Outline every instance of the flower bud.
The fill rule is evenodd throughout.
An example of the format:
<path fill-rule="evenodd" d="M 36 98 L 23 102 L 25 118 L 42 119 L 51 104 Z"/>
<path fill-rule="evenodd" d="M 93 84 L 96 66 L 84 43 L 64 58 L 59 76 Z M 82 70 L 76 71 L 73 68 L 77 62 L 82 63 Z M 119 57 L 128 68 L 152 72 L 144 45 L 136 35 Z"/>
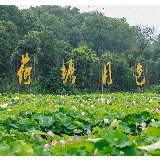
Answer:
<path fill-rule="evenodd" d="M 98 148 L 96 148 L 94 152 L 94 155 L 98 155 Z"/>
<path fill-rule="evenodd" d="M 80 140 L 79 134 L 76 140 L 77 143 L 81 143 L 81 138 Z"/>
<path fill-rule="evenodd" d="M 91 132 L 89 128 L 87 131 L 88 136 L 89 135 L 91 135 Z"/>
<path fill-rule="evenodd" d="M 49 144 L 44 144 L 45 149 L 48 149 L 49 148 Z"/>
<path fill-rule="evenodd" d="M 63 150 L 63 146 L 61 144 L 60 149 Z"/>
<path fill-rule="evenodd" d="M 70 136 L 69 140 L 70 144 L 72 142 L 72 138 Z"/>
<path fill-rule="evenodd" d="M 41 136 L 39 140 L 41 142 L 43 142 L 43 138 Z"/>

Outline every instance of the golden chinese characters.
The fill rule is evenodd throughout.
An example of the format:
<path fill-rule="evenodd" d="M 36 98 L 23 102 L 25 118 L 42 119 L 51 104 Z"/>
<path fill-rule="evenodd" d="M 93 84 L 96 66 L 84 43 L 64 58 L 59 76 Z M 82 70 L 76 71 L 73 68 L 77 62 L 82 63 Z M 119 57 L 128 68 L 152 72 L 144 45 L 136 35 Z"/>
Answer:
<path fill-rule="evenodd" d="M 143 81 L 141 83 L 137 81 L 137 79 L 141 77 L 142 71 L 143 73 L 142 64 L 141 66 L 139 62 L 138 64 L 137 67 L 136 71 L 137 70 L 138 77 L 136 76 L 136 81 L 137 85 L 141 85 L 145 83 L 145 75 Z"/>
<path fill-rule="evenodd" d="M 62 72 L 62 79 L 66 79 L 62 81 L 64 82 L 62 83 L 66 83 L 68 79 L 69 76 L 71 80 L 71 76 L 72 78 L 72 84 L 76 83 L 75 82 L 76 76 L 72 76 L 72 75 L 76 69 L 73 67 L 73 60 L 72 59 L 67 62 L 68 64 L 69 62 L 69 66 L 68 73 L 64 65 L 63 64 L 63 68 L 61 68 Z"/>
<path fill-rule="evenodd" d="M 106 64 L 104 64 L 104 71 L 102 81 L 103 85 L 104 83 L 105 85 L 106 79 L 108 76 L 107 77 L 106 73 L 107 75 Z M 109 74 L 110 82 L 107 81 L 108 84 L 112 84 L 111 74 L 110 63 L 109 61 L 107 64 L 108 66 L 109 64 Z"/>
<path fill-rule="evenodd" d="M 30 74 L 32 67 L 28 67 L 24 69 L 23 69 L 25 64 L 31 59 L 28 57 L 28 53 L 26 53 L 26 57 L 24 59 L 24 55 L 22 55 L 22 61 L 21 59 L 22 64 L 17 74 L 19 77 L 19 82 L 21 85 L 22 78 L 22 74 L 24 71 L 24 80 L 29 76 L 28 82 L 24 82 L 24 84 L 30 84 L 31 81 Z"/>

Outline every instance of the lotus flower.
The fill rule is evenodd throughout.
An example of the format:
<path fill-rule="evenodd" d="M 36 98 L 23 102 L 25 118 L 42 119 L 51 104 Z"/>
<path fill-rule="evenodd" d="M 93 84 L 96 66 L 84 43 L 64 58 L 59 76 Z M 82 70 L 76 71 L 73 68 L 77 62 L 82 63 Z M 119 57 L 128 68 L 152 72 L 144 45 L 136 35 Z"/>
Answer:
<path fill-rule="evenodd" d="M 153 122 L 155 122 L 155 120 L 153 119 L 150 120 Z"/>
<path fill-rule="evenodd" d="M 104 121 L 106 124 L 109 123 L 108 119 L 104 119 Z"/>
<path fill-rule="evenodd" d="M 43 138 L 41 136 L 39 140 L 41 142 L 43 142 Z"/>
<path fill-rule="evenodd" d="M 60 140 L 60 143 L 65 144 L 64 140 Z"/>
<path fill-rule="evenodd" d="M 54 137 L 53 133 L 51 132 L 53 131 L 50 131 L 46 133 L 52 137 Z"/>
<path fill-rule="evenodd" d="M 54 145 L 55 146 L 57 142 L 56 140 L 52 140 L 51 145 Z"/>
<path fill-rule="evenodd" d="M 18 100 L 20 98 L 16 96 L 14 99 L 14 100 Z"/>
<path fill-rule="evenodd" d="M 109 102 L 111 101 L 107 100 L 107 104 L 111 103 Z"/>
<path fill-rule="evenodd" d="M 88 136 L 89 135 L 91 135 L 91 132 L 89 128 L 87 131 Z"/>
<path fill-rule="evenodd" d="M 71 137 L 70 136 L 69 141 L 71 143 L 73 141 Z"/>
<path fill-rule="evenodd" d="M 94 152 L 94 155 L 98 155 L 98 148 L 96 148 Z"/>
<path fill-rule="evenodd" d="M 83 111 L 82 113 L 81 113 L 83 117 L 85 113 Z"/>
<path fill-rule="evenodd" d="M 47 149 L 49 148 L 49 144 L 44 144 L 44 148 Z"/>
<path fill-rule="evenodd" d="M 146 126 L 145 122 L 142 122 L 141 126 L 143 127 L 138 127 L 142 129 L 142 131 L 145 129 L 147 129 Z"/>
<path fill-rule="evenodd" d="M 8 104 L 6 103 L 7 104 L 4 103 L 0 105 L 2 109 L 3 108 L 6 108 Z"/>
<path fill-rule="evenodd" d="M 81 143 L 81 138 L 80 140 L 79 134 L 76 140 L 77 143 Z"/>
<path fill-rule="evenodd" d="M 77 108 L 73 105 L 72 107 L 75 109 Z"/>
<path fill-rule="evenodd" d="M 102 98 L 101 101 L 103 104 L 105 101 L 105 99 Z"/>
<path fill-rule="evenodd" d="M 63 146 L 61 144 L 60 149 L 63 150 Z"/>

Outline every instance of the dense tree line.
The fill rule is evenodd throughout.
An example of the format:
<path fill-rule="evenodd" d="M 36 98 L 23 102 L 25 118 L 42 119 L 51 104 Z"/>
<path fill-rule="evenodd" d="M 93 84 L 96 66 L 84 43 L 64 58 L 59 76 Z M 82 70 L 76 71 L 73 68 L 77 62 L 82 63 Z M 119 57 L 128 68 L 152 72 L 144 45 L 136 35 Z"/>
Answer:
<path fill-rule="evenodd" d="M 160 35 L 155 37 L 155 27 L 133 26 L 129 26 L 124 17 L 119 19 L 107 17 L 102 13 L 96 11 L 80 13 L 78 8 L 72 8 L 69 6 L 64 7 L 53 5 L 45 5 L 38 7 L 31 7 L 28 9 L 19 10 L 15 5 L 0 5 L 0 62 L 1 84 L 1 92 L 9 91 L 16 92 L 16 80 L 17 66 L 16 56 L 29 53 L 29 56 L 35 55 L 36 59 L 36 82 L 32 75 L 32 90 L 35 92 L 61 94 L 70 94 L 84 92 L 89 93 L 97 91 L 100 91 L 101 81 L 102 76 L 101 71 L 101 60 L 106 60 L 107 62 L 111 62 L 112 77 L 113 81 L 112 87 L 112 91 L 125 91 L 134 92 L 135 84 L 134 63 L 144 62 L 144 73 L 147 77 L 145 86 L 148 87 L 155 85 L 160 88 L 158 85 L 160 84 Z M 72 58 L 74 62 L 76 81 L 73 91 L 73 86 L 68 82 L 65 84 L 62 83 L 62 57 L 67 63 L 67 59 Z M 105 85 L 106 90 L 109 88 Z"/>

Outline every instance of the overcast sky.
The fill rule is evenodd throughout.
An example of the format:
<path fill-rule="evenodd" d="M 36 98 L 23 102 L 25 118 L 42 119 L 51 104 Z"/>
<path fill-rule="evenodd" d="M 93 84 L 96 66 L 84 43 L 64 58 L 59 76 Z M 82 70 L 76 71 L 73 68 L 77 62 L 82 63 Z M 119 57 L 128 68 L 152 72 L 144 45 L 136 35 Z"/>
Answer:
<path fill-rule="evenodd" d="M 88 12 L 97 10 L 98 11 L 102 12 L 105 16 L 115 18 L 121 18 L 125 17 L 127 22 L 131 26 L 138 24 L 142 25 L 143 26 L 154 26 L 157 31 L 156 35 L 160 34 L 160 4 L 156 1 L 152 0 L 152 3 L 147 1 L 139 1 L 135 0 L 132 4 L 130 2 L 126 1 L 114 1 L 112 0 L 109 4 L 107 1 L 107 5 L 105 5 L 105 1 L 98 0 L 99 4 L 92 2 L 94 1 L 87 1 L 88 5 L 84 0 L 78 2 L 72 1 L 60 1 L 62 0 L 58 1 L 57 5 L 64 7 L 65 6 L 70 6 L 79 8 L 81 13 L 84 12 Z M 25 2 L 19 1 L 19 3 L 18 3 L 14 1 L 10 1 L 13 2 L 9 4 L 15 4 L 20 9 L 26 9 L 30 7 L 31 6 L 35 7 L 36 5 L 39 6 L 42 4 L 46 4 L 51 5 L 51 1 L 43 1 L 41 4 L 41 1 L 33 1 L 35 2 L 29 0 L 24 3 Z M 104 5 L 99 5 L 102 4 Z"/>

